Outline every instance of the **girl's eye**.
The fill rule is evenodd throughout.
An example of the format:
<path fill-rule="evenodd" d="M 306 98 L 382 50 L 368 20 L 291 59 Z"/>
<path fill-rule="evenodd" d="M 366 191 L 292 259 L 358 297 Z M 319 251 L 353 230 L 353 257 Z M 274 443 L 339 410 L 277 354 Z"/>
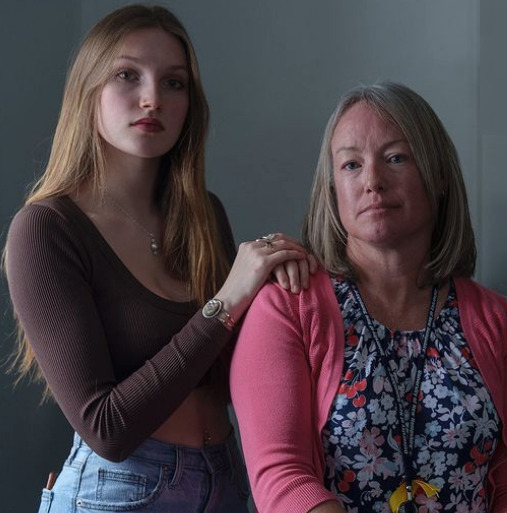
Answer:
<path fill-rule="evenodd" d="M 135 77 L 134 73 L 128 70 L 122 70 L 118 72 L 117 72 L 115 76 L 117 78 L 121 80 L 128 81 L 130 81 L 134 79 Z"/>
<path fill-rule="evenodd" d="M 388 162 L 396 164 L 401 163 L 406 161 L 406 157 L 404 155 L 400 154 L 397 154 L 390 157 L 389 156 Z"/>
<path fill-rule="evenodd" d="M 350 170 L 354 170 L 359 168 L 360 167 L 358 163 L 354 161 L 350 161 L 352 162 L 348 162 L 343 165 L 343 169 Z"/>
<path fill-rule="evenodd" d="M 168 89 L 180 90 L 185 88 L 185 84 L 182 80 L 173 78 L 174 79 L 167 79 L 164 83 L 165 87 L 170 88 Z"/>

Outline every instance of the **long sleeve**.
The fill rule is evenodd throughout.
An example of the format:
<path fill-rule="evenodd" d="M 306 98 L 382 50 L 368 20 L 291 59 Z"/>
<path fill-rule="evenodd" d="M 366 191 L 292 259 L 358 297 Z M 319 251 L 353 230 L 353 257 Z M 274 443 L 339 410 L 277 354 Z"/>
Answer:
<path fill-rule="evenodd" d="M 482 376 L 491 394 L 498 413 L 502 421 L 502 436 L 489 467 L 489 476 L 490 512 L 495 513 L 507 513 L 507 298 L 470 280 L 459 278 L 454 279 L 460 306 L 460 314 L 464 332 Z"/>
<path fill-rule="evenodd" d="M 499 445 L 496 450 L 491 465 L 491 469 L 489 474 L 489 478 L 492 488 L 494 500 L 491 510 L 492 513 L 507 513 L 507 449 L 503 440 L 500 440 Z"/>
<path fill-rule="evenodd" d="M 334 499 L 333 494 L 324 488 L 322 478 L 323 468 L 320 428 L 327 414 L 332 396 L 330 383 L 338 379 L 341 371 L 339 353 L 333 344 L 326 344 L 337 335 L 336 299 L 329 295 L 322 301 L 324 287 L 318 288 L 328 277 L 324 273 L 312 278 L 312 290 L 303 292 L 298 296 L 288 293 L 275 284 L 266 284 L 250 307 L 239 335 L 231 369 L 231 393 L 240 428 L 241 438 L 255 503 L 261 513 L 304 513 L 325 501 Z M 326 307 L 326 299 L 334 300 L 336 311 Z"/>
<path fill-rule="evenodd" d="M 114 367 L 110 337 L 114 338 L 118 353 L 124 352 L 129 357 L 137 351 L 138 340 L 121 340 L 121 330 L 115 333 L 105 320 L 105 313 L 97 308 L 97 298 L 112 280 L 110 305 L 124 300 L 134 313 L 129 319 L 118 319 L 118 325 L 138 326 L 140 335 L 145 329 L 152 329 L 149 316 L 142 309 L 136 310 L 136 305 L 144 300 L 141 293 L 131 294 L 123 283 L 114 284 L 114 270 L 106 267 L 102 276 L 93 261 L 94 256 L 83 247 L 81 235 L 74 219 L 50 208 L 36 204 L 23 208 L 12 222 L 8 237 L 7 272 L 9 288 L 15 311 L 32 347 L 38 362 L 56 400 L 72 426 L 95 452 L 111 461 L 119 461 L 125 458 L 170 416 L 197 384 L 232 337 L 219 321 L 204 319 L 199 310 L 194 316 L 181 312 L 183 318 L 191 317 L 174 336 L 163 339 L 163 321 L 157 327 L 159 349 L 125 377 L 118 378 Z M 154 304 L 150 307 L 161 320 L 164 314 L 157 302 L 149 298 Z"/>

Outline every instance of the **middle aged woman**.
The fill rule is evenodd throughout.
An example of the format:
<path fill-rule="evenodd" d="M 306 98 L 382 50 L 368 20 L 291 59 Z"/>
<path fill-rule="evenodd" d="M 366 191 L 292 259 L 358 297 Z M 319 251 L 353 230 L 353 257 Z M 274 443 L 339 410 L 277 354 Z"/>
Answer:
<path fill-rule="evenodd" d="M 309 289 L 292 296 L 276 284 L 265 285 L 249 310 L 238 341 L 231 374 L 232 392 L 255 501 L 261 513 L 401 512 L 507 512 L 507 382 L 507 299 L 470 280 L 475 268 L 476 252 L 464 185 L 455 148 L 436 114 L 420 96 L 405 86 L 389 82 L 354 89 L 343 97 L 326 128 L 303 236 L 326 270 L 316 274 Z"/>

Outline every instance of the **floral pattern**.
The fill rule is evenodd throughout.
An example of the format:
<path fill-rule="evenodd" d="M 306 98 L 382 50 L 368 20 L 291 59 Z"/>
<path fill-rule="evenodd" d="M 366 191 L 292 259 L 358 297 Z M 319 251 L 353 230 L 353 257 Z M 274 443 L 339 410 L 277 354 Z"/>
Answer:
<path fill-rule="evenodd" d="M 500 420 L 465 339 L 460 323 L 458 302 L 452 283 L 447 301 L 434 323 L 426 356 L 416 418 L 414 451 L 418 477 L 440 488 L 438 497 L 426 497 L 422 492 L 415 497 L 420 513 L 445 512 L 463 513 L 468 512 L 484 513 L 488 512 L 487 483 L 488 465 L 499 438 Z M 401 439 L 394 394 L 369 329 L 363 319 L 349 282 L 335 279 L 333 284 L 343 317 L 346 339 L 343 376 L 326 424 L 321 435 L 326 459 L 325 485 L 337 496 L 349 513 L 369 512 L 390 513 L 388 498 L 400 484 L 404 469 L 401 448 Z M 373 319 L 378 338 L 387 350 L 392 374 L 404 401 L 405 421 L 408 425 L 411 396 L 416 373 L 415 362 L 421 351 L 424 330 L 411 332 L 391 331 Z"/>

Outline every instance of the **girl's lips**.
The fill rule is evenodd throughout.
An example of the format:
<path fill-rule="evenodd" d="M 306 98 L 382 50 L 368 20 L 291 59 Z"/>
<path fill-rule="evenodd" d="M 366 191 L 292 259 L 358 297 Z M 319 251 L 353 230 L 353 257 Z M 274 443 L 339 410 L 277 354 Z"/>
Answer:
<path fill-rule="evenodd" d="M 164 126 L 162 124 L 158 119 L 152 118 L 142 118 L 132 123 L 132 125 L 146 132 L 159 132 L 164 130 Z"/>

